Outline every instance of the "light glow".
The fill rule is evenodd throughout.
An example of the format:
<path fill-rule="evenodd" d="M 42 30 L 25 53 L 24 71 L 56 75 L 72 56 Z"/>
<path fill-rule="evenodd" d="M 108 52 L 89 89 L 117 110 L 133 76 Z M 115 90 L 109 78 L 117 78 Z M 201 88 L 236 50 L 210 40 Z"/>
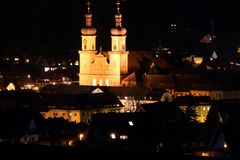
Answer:
<path fill-rule="evenodd" d="M 129 126 L 133 126 L 134 125 L 132 121 L 130 121 L 128 122 Z"/>
<path fill-rule="evenodd" d="M 116 134 L 115 133 L 111 133 L 110 135 L 111 139 L 116 139 Z"/>
<path fill-rule="evenodd" d="M 79 136 L 80 141 L 82 141 L 84 137 L 84 134 L 82 133 L 80 133 Z"/>

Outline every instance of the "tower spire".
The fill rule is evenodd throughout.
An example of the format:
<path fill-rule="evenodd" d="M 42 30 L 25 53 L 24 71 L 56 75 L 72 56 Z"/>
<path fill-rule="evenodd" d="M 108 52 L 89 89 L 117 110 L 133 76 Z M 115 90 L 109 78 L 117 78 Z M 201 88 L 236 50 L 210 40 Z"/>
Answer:
<path fill-rule="evenodd" d="M 90 12 L 90 6 L 91 4 L 89 0 L 88 0 L 86 4 L 87 8 L 87 13 L 85 15 L 85 26 L 81 29 L 82 37 L 81 35 L 82 39 L 82 50 L 95 50 L 96 46 L 96 34 L 97 30 L 92 25 L 92 14 Z"/>
<path fill-rule="evenodd" d="M 116 0 L 116 11 L 117 11 L 115 15 L 115 27 L 111 28 L 111 32 L 112 46 L 112 51 L 125 51 L 126 49 L 126 32 L 127 32 L 126 28 L 122 27 L 122 16 L 120 12 L 120 1 L 118 0 Z"/>
<path fill-rule="evenodd" d="M 87 1 L 86 5 L 87 3 L 87 14 L 85 14 L 86 23 L 86 27 L 92 27 L 92 14 L 90 12 L 90 5 L 91 5 L 90 1 Z"/>
<path fill-rule="evenodd" d="M 117 9 L 117 13 L 115 15 L 115 23 L 116 21 L 115 25 L 116 27 L 120 27 L 121 29 L 122 25 L 121 23 L 122 19 L 122 15 L 120 13 L 120 1 L 118 0 L 116 2 Z"/>
<path fill-rule="evenodd" d="M 117 10 L 117 14 L 120 15 L 120 4 L 119 0 L 116 1 Z"/>
<path fill-rule="evenodd" d="M 83 35 L 92 35 L 96 34 L 96 30 L 92 25 L 92 15 L 90 11 L 91 2 L 88 0 L 86 4 L 87 6 L 87 13 L 85 15 L 85 29 L 84 27 L 81 31 Z"/>
<path fill-rule="evenodd" d="M 90 1 L 87 1 L 87 8 L 88 12 L 86 13 L 90 14 L 90 5 L 91 5 Z"/>

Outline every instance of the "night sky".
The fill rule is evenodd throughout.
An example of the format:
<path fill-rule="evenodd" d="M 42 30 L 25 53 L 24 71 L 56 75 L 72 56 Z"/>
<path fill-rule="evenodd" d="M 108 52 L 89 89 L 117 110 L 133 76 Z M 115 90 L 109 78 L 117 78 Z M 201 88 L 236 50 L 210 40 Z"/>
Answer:
<path fill-rule="evenodd" d="M 128 50 L 148 49 L 152 47 L 157 47 L 160 40 L 167 43 L 168 35 L 168 28 L 171 23 L 177 22 L 180 31 L 184 33 L 198 36 L 212 31 L 211 20 L 214 22 L 214 32 L 217 37 L 217 40 L 220 47 L 229 48 L 240 46 L 240 34 L 239 15 L 237 8 L 236 2 L 224 1 L 226 2 L 215 2 L 208 0 L 195 1 L 179 0 L 164 0 L 160 1 L 152 0 L 122 0 L 120 10 L 123 16 L 123 26 L 127 28 L 127 46 Z M 69 0 L 65 1 L 53 0 L 24 0 L 20 1 L 14 0 L 9 0 L 5 2 L 1 2 L 0 9 L 0 50 L 1 53 L 22 53 L 35 54 L 58 53 L 60 54 L 68 52 L 70 50 L 76 50 L 81 48 L 80 43 L 80 30 L 85 24 L 84 15 L 86 12 L 86 0 Z M 93 25 L 96 26 L 98 34 L 97 37 L 98 47 L 101 46 L 105 50 L 110 50 L 110 28 L 114 26 L 114 15 L 116 11 L 114 0 L 93 0 L 91 11 L 93 14 Z"/>

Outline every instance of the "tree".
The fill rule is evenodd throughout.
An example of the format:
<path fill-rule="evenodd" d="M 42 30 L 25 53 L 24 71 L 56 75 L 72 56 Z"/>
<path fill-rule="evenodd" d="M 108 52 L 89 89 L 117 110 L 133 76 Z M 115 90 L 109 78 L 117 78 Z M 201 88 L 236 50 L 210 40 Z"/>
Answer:
<path fill-rule="evenodd" d="M 186 106 L 185 111 L 186 121 L 189 122 L 194 123 L 198 123 L 197 118 L 196 107 L 193 105 L 189 106 Z"/>

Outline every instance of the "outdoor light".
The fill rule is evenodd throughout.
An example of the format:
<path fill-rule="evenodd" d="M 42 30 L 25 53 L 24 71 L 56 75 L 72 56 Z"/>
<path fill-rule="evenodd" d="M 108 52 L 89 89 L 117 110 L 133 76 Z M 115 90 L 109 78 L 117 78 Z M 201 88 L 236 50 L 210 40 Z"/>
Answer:
<path fill-rule="evenodd" d="M 84 137 L 84 134 L 82 133 L 80 133 L 79 136 L 80 141 L 82 141 Z"/>
<path fill-rule="evenodd" d="M 111 139 L 116 139 L 116 134 L 115 133 L 111 133 L 110 135 Z"/>
<path fill-rule="evenodd" d="M 129 126 L 133 126 L 134 125 L 132 121 L 130 121 L 128 122 Z"/>
<path fill-rule="evenodd" d="M 227 148 L 227 144 L 225 142 L 224 144 L 224 149 L 226 149 Z"/>
<path fill-rule="evenodd" d="M 209 157 L 209 153 L 205 152 L 204 153 L 203 151 L 201 155 L 205 157 Z"/>
<path fill-rule="evenodd" d="M 120 140 L 127 140 L 128 138 L 128 136 L 126 135 L 120 135 Z"/>

